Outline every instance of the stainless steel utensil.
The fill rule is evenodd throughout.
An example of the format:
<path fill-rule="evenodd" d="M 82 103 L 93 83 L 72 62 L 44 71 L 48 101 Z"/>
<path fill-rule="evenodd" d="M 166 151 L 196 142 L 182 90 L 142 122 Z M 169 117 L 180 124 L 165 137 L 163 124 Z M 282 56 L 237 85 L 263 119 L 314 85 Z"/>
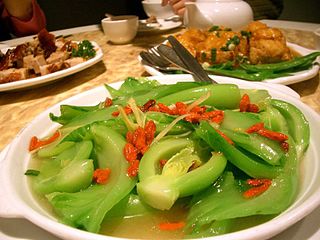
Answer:
<path fill-rule="evenodd" d="M 211 82 L 216 84 L 217 82 L 210 78 L 208 74 L 202 67 L 199 63 L 189 52 L 175 37 L 169 35 L 168 40 L 170 44 L 171 44 L 172 48 L 176 54 L 181 60 L 187 69 L 195 75 L 198 79 L 198 81 Z"/>
<path fill-rule="evenodd" d="M 166 72 L 170 72 L 182 70 L 181 67 L 178 67 L 172 66 L 170 62 L 169 62 L 165 59 L 159 56 L 154 53 L 148 52 L 142 51 L 144 52 L 140 52 L 141 62 L 145 65 L 147 65 L 160 71 Z"/>
<path fill-rule="evenodd" d="M 160 45 L 149 49 L 148 52 L 144 52 L 144 51 L 140 53 L 140 56 L 142 60 L 145 64 L 150 66 L 156 69 L 168 72 L 172 71 L 181 70 L 188 73 L 191 73 L 185 66 L 173 50 L 173 49 L 165 45 Z"/>

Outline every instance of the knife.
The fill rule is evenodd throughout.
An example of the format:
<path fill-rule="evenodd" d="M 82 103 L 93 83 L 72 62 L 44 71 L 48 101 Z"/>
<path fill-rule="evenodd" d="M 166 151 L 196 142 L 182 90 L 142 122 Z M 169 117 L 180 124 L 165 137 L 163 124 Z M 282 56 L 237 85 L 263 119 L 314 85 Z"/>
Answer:
<path fill-rule="evenodd" d="M 202 67 L 199 63 L 190 53 L 175 37 L 171 36 L 167 38 L 173 49 L 177 55 L 181 60 L 188 70 L 190 70 L 198 79 L 199 80 L 205 82 L 211 82 L 216 84 L 217 82 L 209 77 L 207 73 Z"/>
<path fill-rule="evenodd" d="M 185 65 L 180 58 L 172 48 L 166 45 L 162 44 L 161 43 L 158 47 L 157 45 L 157 50 L 161 55 L 161 56 L 165 58 L 169 61 L 175 64 L 183 69 L 183 70 L 188 69 Z"/>

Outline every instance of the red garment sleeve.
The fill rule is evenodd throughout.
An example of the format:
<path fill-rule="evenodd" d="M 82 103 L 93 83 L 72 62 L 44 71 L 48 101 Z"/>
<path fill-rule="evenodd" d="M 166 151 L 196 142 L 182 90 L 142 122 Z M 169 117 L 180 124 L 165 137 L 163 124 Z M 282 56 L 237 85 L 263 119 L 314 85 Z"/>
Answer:
<path fill-rule="evenodd" d="M 37 0 L 32 0 L 33 8 L 33 14 L 30 20 L 26 21 L 24 21 L 10 15 L 6 9 L 3 10 L 2 14 L 2 18 L 5 19 L 9 20 L 10 29 L 13 34 L 19 37 L 35 34 L 36 34 L 42 29 L 46 27 L 46 20 L 45 15 L 39 5 L 36 1 Z"/>

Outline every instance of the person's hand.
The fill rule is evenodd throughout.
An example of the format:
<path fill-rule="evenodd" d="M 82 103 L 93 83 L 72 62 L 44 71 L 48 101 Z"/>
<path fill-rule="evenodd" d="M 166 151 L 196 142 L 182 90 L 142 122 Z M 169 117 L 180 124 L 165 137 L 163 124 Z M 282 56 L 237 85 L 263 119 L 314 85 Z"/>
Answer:
<path fill-rule="evenodd" d="M 5 7 L 11 16 L 15 17 L 21 20 L 29 20 L 32 16 L 33 11 L 32 4 L 32 0 L 3 0 L 3 3 Z"/>
<path fill-rule="evenodd" d="M 169 4 L 170 6 L 171 4 L 174 13 L 180 16 L 183 16 L 185 11 L 185 2 L 188 1 L 196 1 L 194 0 L 162 0 L 162 5 L 165 6 Z"/>

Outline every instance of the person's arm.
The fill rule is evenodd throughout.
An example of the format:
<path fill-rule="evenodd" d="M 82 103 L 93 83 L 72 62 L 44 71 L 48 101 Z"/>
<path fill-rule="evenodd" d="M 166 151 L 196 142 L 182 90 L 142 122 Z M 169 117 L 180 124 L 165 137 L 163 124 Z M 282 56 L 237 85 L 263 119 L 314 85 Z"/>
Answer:
<path fill-rule="evenodd" d="M 185 11 L 185 3 L 187 0 L 166 0 L 162 0 L 162 5 L 165 6 L 169 4 L 170 6 L 171 4 L 174 13 L 180 16 L 183 16 Z M 187 1 L 196 1 L 194 0 L 189 0 Z"/>
<path fill-rule="evenodd" d="M 33 14 L 33 4 L 32 0 L 3 0 L 3 3 L 5 7 L 10 15 L 24 21 L 30 20 Z"/>
<path fill-rule="evenodd" d="M 37 0 L 3 0 L 4 10 L 1 17 L 6 21 L 11 32 L 15 35 L 19 37 L 38 33 L 42 29 L 46 27 L 46 19 L 44 14 L 42 10 L 36 1 Z"/>

